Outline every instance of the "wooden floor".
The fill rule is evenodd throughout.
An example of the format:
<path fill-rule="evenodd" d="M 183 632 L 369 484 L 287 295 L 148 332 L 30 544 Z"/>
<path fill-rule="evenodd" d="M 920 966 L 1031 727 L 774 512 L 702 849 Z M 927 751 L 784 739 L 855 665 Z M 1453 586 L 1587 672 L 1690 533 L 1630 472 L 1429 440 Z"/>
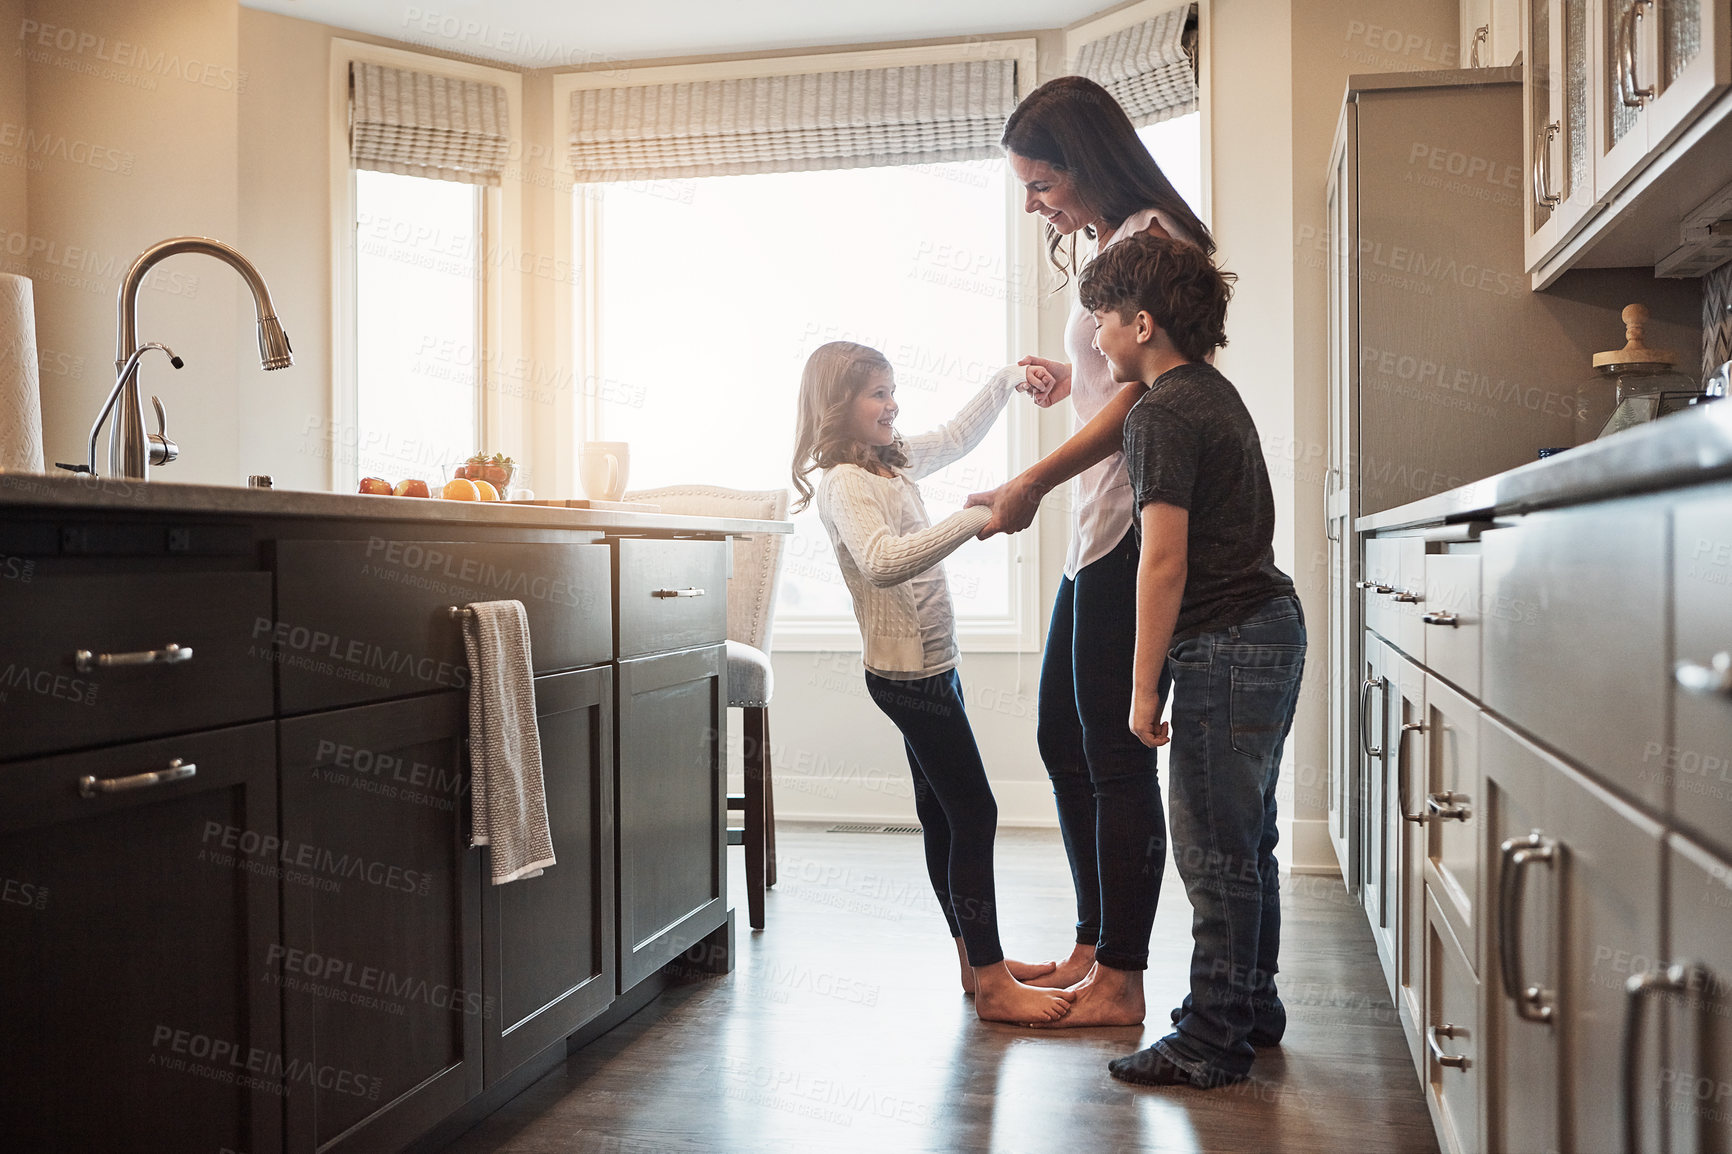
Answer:
<path fill-rule="evenodd" d="M 1281 989 L 1291 1017 L 1285 1046 L 1260 1053 L 1251 1081 L 1215 1091 L 1134 1088 L 1110 1080 L 1104 1064 L 1160 1037 L 1186 985 L 1190 910 L 1169 862 L 1147 981 L 1150 1015 L 1145 1027 L 1050 1032 L 984 1025 L 959 990 L 954 951 L 925 878 L 917 836 L 825 833 L 823 826 L 779 825 L 780 881 L 768 897 L 767 931 L 752 934 L 744 922 L 741 855 L 731 852 L 741 948 L 734 974 L 685 983 L 577 1055 L 449 1147 L 451 1154 L 872 1151 L 1117 1152 L 1429 1152 L 1437 1149 L 1421 1089 L 1380 975 L 1366 920 L 1337 880 L 1298 876 L 1285 886 Z M 1002 830 L 997 852 L 1002 935 L 1010 956 L 1037 959 L 1068 951 L 1074 918 L 1070 882 L 1056 831 Z"/>

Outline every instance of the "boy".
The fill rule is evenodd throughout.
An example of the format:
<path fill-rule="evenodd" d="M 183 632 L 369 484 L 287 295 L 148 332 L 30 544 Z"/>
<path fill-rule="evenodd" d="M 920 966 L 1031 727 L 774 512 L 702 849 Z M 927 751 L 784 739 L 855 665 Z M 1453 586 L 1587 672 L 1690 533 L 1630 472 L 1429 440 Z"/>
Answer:
<path fill-rule="evenodd" d="M 1169 815 L 1177 865 L 1194 909 L 1190 994 L 1172 1014 L 1176 1029 L 1147 1049 L 1108 1064 L 1113 1077 L 1134 1083 L 1218 1086 L 1247 1078 L 1256 1045 L 1278 1045 L 1286 1017 L 1275 987 L 1280 926 L 1275 793 L 1282 749 L 1295 709 L 1307 642 L 1292 580 L 1275 566 L 1273 496 L 1255 426 L 1235 387 L 1205 360 L 1226 340 L 1223 327 L 1230 282 L 1199 248 L 1143 234 L 1120 242 L 1095 259 L 1079 280 L 1080 299 L 1097 321 L 1097 343 L 1120 382 L 1149 386 L 1124 423 L 1125 454 L 1135 497 L 1140 545 L 1131 728 L 1148 747 L 1168 744 L 1169 726 L 1159 720 L 1168 692 L 1172 695 Z"/>

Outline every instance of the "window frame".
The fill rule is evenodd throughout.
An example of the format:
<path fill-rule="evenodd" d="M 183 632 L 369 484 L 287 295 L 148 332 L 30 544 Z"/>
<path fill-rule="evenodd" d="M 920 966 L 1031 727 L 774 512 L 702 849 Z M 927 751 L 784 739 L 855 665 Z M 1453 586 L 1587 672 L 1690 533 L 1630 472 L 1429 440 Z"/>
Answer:
<path fill-rule="evenodd" d="M 1037 43 L 1032 37 L 898 48 L 827 52 L 798 56 L 749 58 L 682 65 L 618 66 L 553 75 L 551 112 L 560 189 L 575 199 L 578 187 L 568 145 L 571 95 L 580 90 L 1008 58 L 1016 60 L 1018 98 L 1037 86 Z M 593 197 L 555 212 L 555 253 L 583 272 L 575 284 L 556 284 L 556 316 L 571 318 L 572 324 L 557 326 L 556 363 L 572 365 L 583 386 L 561 396 L 575 395 L 570 414 L 559 412 L 560 463 L 557 481 L 563 491 L 574 491 L 577 448 L 600 426 L 601 356 L 598 339 L 598 269 L 605 256 L 600 249 L 600 204 Z M 999 619 L 959 621 L 958 642 L 964 652 L 1034 653 L 1042 646 L 1039 518 L 1027 530 L 1009 537 L 1009 612 Z M 1027 292 L 1005 294 L 1011 355 L 1038 348 L 1040 316 L 1039 268 L 1044 252 L 1038 220 L 1023 212 L 1021 191 L 1006 171 L 1003 184 L 1006 207 L 1006 265 L 1017 270 Z M 851 613 L 798 622 L 776 621 L 773 630 L 773 647 L 788 652 L 858 652 L 861 643 L 857 624 Z M 1007 408 L 1011 473 L 1039 459 L 1039 409 L 1015 402 Z"/>
<path fill-rule="evenodd" d="M 507 94 L 509 124 L 508 169 L 500 186 L 477 185 L 479 265 L 476 372 L 478 449 L 517 441 L 524 421 L 508 391 L 490 385 L 490 366 L 511 363 L 525 354 L 521 326 L 506 323 L 506 318 L 523 315 L 524 287 L 508 261 L 491 257 L 505 249 L 507 238 L 522 234 L 523 204 L 521 185 L 509 167 L 523 155 L 522 76 L 516 72 L 375 44 L 333 37 L 331 44 L 329 102 L 332 338 L 331 342 L 328 483 L 333 492 L 353 489 L 360 462 L 345 460 L 345 436 L 358 433 L 357 310 L 355 231 L 357 215 L 356 179 L 349 148 L 350 64 L 372 63 L 500 85 Z"/>

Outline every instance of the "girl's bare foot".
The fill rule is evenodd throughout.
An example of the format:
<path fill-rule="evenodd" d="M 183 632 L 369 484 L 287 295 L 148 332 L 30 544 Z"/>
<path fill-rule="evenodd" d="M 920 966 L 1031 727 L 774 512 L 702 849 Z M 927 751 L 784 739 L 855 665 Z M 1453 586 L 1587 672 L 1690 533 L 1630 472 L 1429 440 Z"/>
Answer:
<path fill-rule="evenodd" d="M 1095 949 L 1093 945 L 1077 944 L 1067 959 L 1052 965 L 1052 969 L 1044 975 L 1022 979 L 1034 986 L 1063 989 L 1073 986 L 1085 979 L 1094 965 Z"/>
<path fill-rule="evenodd" d="M 1120 970 L 1097 963 L 1086 980 L 1066 991 L 1074 998 L 1070 1012 L 1060 1019 L 1045 1024 L 1067 1028 L 1122 1026 L 1140 1025 L 1143 1021 L 1146 1011 L 1143 989 L 1143 972 Z"/>
<path fill-rule="evenodd" d="M 1070 1010 L 1072 996 L 1069 992 L 1035 987 L 1015 980 L 1005 962 L 996 965 L 976 968 L 974 972 L 976 988 L 975 1005 L 977 1015 L 981 1020 L 1030 1025 L 1051 1025 L 1060 1023 Z"/>
<path fill-rule="evenodd" d="M 1033 979 L 1046 977 L 1057 967 L 1055 962 L 1028 963 L 1007 959 L 1003 962 L 1011 976 L 1018 981 L 1026 983 Z M 965 994 L 972 995 L 976 993 L 976 983 L 974 970 L 968 962 L 964 945 L 961 938 L 953 938 L 959 959 L 961 984 Z"/>

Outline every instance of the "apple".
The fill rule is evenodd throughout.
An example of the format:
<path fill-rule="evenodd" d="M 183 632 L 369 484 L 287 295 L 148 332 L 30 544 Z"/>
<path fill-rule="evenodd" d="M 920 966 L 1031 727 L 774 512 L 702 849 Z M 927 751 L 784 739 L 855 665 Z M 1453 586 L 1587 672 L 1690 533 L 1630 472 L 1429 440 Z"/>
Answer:
<path fill-rule="evenodd" d="M 389 495 L 393 494 L 393 487 L 390 482 L 380 477 L 368 476 L 360 480 L 358 492 L 362 494 Z"/>
<path fill-rule="evenodd" d="M 399 482 L 394 490 L 394 495 L 401 496 L 420 497 L 425 498 L 430 496 L 428 485 L 423 479 L 410 478 Z"/>

